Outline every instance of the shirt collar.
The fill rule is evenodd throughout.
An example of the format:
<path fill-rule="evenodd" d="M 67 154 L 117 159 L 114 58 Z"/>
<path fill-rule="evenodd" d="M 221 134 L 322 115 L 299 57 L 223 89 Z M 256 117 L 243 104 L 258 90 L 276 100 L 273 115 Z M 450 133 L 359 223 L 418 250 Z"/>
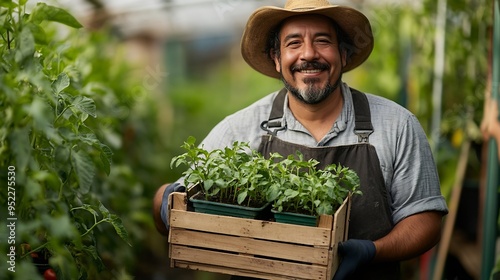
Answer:
<path fill-rule="evenodd" d="M 341 113 L 335 122 L 330 130 L 320 142 L 327 142 L 336 136 L 347 128 L 347 124 L 352 121 L 353 115 L 353 107 L 351 91 L 349 87 L 346 83 L 341 83 L 341 90 L 343 97 L 344 101 L 343 106 Z M 283 120 L 285 125 L 287 125 L 287 129 L 295 131 L 310 134 L 305 128 L 294 116 L 290 110 L 288 104 L 288 95 L 286 95 L 284 105 L 284 113 Z"/>

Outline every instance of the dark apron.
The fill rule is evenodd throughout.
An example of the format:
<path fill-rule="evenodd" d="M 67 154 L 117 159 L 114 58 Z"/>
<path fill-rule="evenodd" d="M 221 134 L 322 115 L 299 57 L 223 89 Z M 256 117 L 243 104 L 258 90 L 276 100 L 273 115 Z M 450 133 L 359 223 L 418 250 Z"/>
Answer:
<path fill-rule="evenodd" d="M 277 136 L 279 131 L 287 129 L 281 123 L 285 98 L 287 90 L 282 90 L 275 99 L 269 121 L 263 122 L 261 126 L 264 130 L 268 131 L 268 135 L 263 135 L 259 150 L 265 157 L 272 153 L 279 153 L 285 157 L 296 154 L 297 149 L 303 154 L 305 160 L 312 158 L 320 161 L 319 168 L 323 168 L 328 165 L 334 163 L 349 167 L 357 173 L 360 178 L 362 195 L 353 195 L 348 234 L 349 239 L 361 239 L 376 240 L 388 234 L 393 227 L 390 209 L 387 196 L 387 192 L 375 147 L 369 144 L 368 139 L 373 130 L 369 106 L 366 95 L 351 88 L 355 113 L 355 128 L 354 132 L 358 137 L 358 143 L 350 145 L 331 147 L 309 147 L 280 140 Z M 389 263 L 378 263 L 366 265 L 348 279 L 400 279 L 399 261 Z M 249 280 L 257 278 L 249 278 L 233 276 L 232 280 Z"/>

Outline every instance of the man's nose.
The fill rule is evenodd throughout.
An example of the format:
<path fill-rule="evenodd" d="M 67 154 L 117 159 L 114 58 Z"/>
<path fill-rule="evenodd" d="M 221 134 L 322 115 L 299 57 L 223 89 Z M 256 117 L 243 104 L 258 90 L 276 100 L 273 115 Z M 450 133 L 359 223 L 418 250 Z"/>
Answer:
<path fill-rule="evenodd" d="M 314 42 L 305 42 L 303 45 L 303 49 L 301 55 L 301 60 L 307 61 L 311 61 L 316 60 L 319 58 L 319 55 L 313 43 Z"/>

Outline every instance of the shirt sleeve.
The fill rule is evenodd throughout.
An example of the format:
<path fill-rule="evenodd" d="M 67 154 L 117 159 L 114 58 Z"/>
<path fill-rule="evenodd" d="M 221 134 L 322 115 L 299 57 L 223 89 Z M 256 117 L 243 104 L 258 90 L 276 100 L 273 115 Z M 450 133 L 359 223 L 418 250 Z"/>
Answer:
<path fill-rule="evenodd" d="M 444 213 L 448 212 L 445 200 L 441 193 L 438 173 L 427 138 L 420 124 L 414 115 L 409 115 L 398 134 L 397 146 L 395 150 L 396 156 L 394 164 L 394 171 L 392 180 L 391 195 L 392 200 L 393 220 L 394 224 L 407 217 L 421 212 L 430 211 L 440 211 Z"/>
<path fill-rule="evenodd" d="M 227 117 L 224 119 L 215 126 L 203 140 L 200 145 L 205 149 L 209 151 L 217 149 L 221 149 L 225 147 L 231 146 L 235 139 L 236 138 Z"/>

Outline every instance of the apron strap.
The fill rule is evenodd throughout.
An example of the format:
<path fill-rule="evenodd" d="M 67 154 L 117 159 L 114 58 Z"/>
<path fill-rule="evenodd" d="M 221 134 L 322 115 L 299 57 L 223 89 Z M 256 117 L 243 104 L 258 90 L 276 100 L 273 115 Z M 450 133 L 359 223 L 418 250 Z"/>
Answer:
<path fill-rule="evenodd" d="M 277 136 L 277 132 L 286 129 L 286 124 L 284 125 L 282 124 L 282 120 L 284 113 L 284 104 L 287 91 L 286 88 L 282 88 L 274 99 L 270 115 L 268 120 L 264 121 L 260 125 L 262 129 L 266 131 L 273 136 Z"/>
<path fill-rule="evenodd" d="M 355 125 L 354 132 L 358 137 L 358 143 L 368 143 L 369 134 L 373 133 L 373 127 L 371 121 L 371 115 L 368 101 L 365 94 L 355 89 L 350 88 L 352 94 L 355 117 Z M 282 120 L 284 112 L 284 104 L 287 91 L 284 87 L 277 95 L 274 100 L 270 114 L 269 119 L 261 123 L 261 128 L 276 137 L 278 132 L 286 129 L 286 124 L 283 126 Z"/>
<path fill-rule="evenodd" d="M 354 132 L 358 137 L 358 143 L 368 143 L 368 139 L 370 134 L 374 131 L 371 121 L 371 114 L 369 105 L 368 100 L 365 94 L 355 89 L 350 88 L 352 95 L 353 103 L 355 114 L 355 125 Z"/>

